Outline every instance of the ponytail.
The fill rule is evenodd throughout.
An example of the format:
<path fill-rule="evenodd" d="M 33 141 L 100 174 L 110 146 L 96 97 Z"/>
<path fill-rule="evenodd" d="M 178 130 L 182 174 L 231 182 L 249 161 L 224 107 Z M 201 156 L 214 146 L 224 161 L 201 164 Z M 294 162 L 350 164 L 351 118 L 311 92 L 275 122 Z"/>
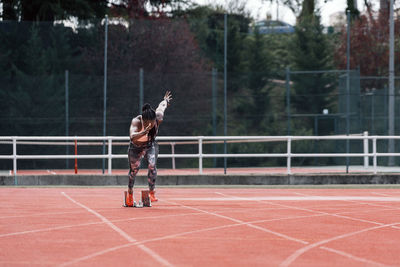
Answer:
<path fill-rule="evenodd" d="M 142 119 L 147 121 L 151 121 L 156 120 L 156 112 L 151 108 L 150 104 L 147 103 L 143 105 L 142 110 Z M 157 132 L 157 126 L 154 126 L 149 132 L 149 134 L 148 134 L 150 138 L 149 142 L 154 142 Z"/>
<path fill-rule="evenodd" d="M 145 120 L 150 120 L 148 121 L 154 120 L 156 119 L 156 115 L 155 111 L 151 108 L 150 104 L 147 103 L 143 105 L 142 110 L 142 118 Z"/>

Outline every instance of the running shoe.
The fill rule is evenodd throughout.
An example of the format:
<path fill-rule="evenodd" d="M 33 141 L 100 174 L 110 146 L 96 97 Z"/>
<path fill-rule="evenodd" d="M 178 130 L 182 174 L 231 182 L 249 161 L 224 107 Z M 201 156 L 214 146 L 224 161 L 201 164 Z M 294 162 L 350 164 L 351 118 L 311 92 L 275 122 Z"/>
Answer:
<path fill-rule="evenodd" d="M 155 197 L 155 191 L 149 191 L 149 195 L 151 202 L 155 202 L 159 200 Z"/>

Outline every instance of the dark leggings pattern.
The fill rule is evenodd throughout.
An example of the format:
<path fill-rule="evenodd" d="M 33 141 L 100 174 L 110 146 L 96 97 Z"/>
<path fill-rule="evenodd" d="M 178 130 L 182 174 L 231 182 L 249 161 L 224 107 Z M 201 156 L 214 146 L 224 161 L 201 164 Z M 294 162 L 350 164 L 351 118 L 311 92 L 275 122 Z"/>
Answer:
<path fill-rule="evenodd" d="M 139 170 L 140 166 L 141 159 L 144 157 L 148 165 L 148 183 L 150 191 L 155 189 L 155 185 L 157 174 L 157 170 L 156 166 L 158 155 L 158 145 L 155 141 L 149 145 L 143 146 L 144 147 L 139 147 L 131 143 L 128 150 L 128 157 L 130 170 L 129 171 L 129 182 L 128 186 L 131 190 L 133 187 L 135 182 L 135 178 Z"/>

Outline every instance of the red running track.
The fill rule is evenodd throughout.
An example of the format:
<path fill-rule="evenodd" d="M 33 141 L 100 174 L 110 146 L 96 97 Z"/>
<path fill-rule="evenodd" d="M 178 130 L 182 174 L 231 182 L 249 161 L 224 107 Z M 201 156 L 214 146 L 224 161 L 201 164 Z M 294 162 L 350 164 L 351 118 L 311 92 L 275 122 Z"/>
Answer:
<path fill-rule="evenodd" d="M 51 266 L 248 266 L 400 266 L 400 189 L 299 189 L 185 188 L 159 188 L 157 194 L 160 200 L 150 208 L 125 208 L 121 207 L 124 188 L 18 188 L 2 187 L 0 193 L 0 266 L 22 266 L 26 265 Z M 141 188 L 137 188 L 134 194 L 138 195 Z"/>

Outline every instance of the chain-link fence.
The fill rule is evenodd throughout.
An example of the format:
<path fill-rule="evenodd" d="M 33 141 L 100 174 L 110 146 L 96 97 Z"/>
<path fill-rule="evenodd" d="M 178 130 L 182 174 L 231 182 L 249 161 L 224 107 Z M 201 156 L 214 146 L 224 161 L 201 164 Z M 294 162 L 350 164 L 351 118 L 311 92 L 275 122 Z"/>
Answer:
<path fill-rule="evenodd" d="M 169 136 L 180 135 L 223 135 L 226 121 L 228 135 L 311 135 L 360 134 L 367 130 L 371 134 L 387 134 L 388 107 L 387 77 L 362 77 L 357 70 L 350 70 L 349 80 L 346 70 L 320 69 L 313 71 L 285 67 L 293 64 L 290 54 L 295 34 L 258 34 L 250 25 L 249 21 L 236 16 L 228 16 L 228 26 L 225 33 L 223 14 L 210 19 L 180 19 L 136 20 L 128 21 L 117 18 L 74 22 L 0 22 L 0 135 L 7 136 L 51 135 L 88 136 L 103 135 L 104 127 L 106 135 L 127 136 L 132 118 L 140 113 L 141 104 L 148 102 L 156 109 L 166 90 L 172 90 L 173 100 L 165 115 L 165 121 L 160 128 L 159 135 Z M 285 143 L 271 143 L 228 144 L 228 152 L 277 152 L 285 150 Z M 333 143 L 305 142 L 294 145 L 293 152 L 344 152 L 344 141 Z M 284 165 L 285 161 L 281 159 L 229 159 L 230 166 L 269 166 Z M 20 146 L 24 154 L 37 153 L 64 154 L 66 147 L 32 146 Z M 293 164 L 342 164 L 343 160 L 323 159 L 295 159 Z M 224 78 L 224 33 L 227 34 L 227 76 Z M 101 147 L 80 147 L 80 153 L 102 153 Z M 24 163 L 19 167 L 43 167 L 48 163 L 31 161 Z M 218 144 L 204 148 L 209 151 L 222 153 L 224 145 Z M 396 108 L 395 132 L 400 133 L 400 111 Z M 205 160 L 205 166 L 221 166 L 222 160 Z M 194 144 L 191 148 L 176 146 L 176 153 L 198 149 Z M 181 165 L 189 167 L 196 164 L 195 160 L 183 160 Z M 395 96 L 397 108 L 399 103 L 399 84 L 397 79 Z M 361 144 L 352 144 L 350 150 L 360 152 Z M 1 154 L 9 154 L 10 147 L 0 146 Z M 86 167 L 98 167 L 98 161 L 88 162 Z M 227 98 L 227 118 L 224 117 L 224 98 Z M 126 145 L 112 150 L 120 153 L 126 150 Z M 1 160 L 0 165 L 8 169 L 9 163 Z M 352 159 L 353 164 L 359 163 L 362 159 Z M 59 162 L 58 167 L 65 167 L 65 162 Z M 170 151 L 170 147 L 165 145 L 164 152 Z M 119 164 L 125 168 L 126 161 Z M 73 154 L 73 147 L 67 152 Z"/>

